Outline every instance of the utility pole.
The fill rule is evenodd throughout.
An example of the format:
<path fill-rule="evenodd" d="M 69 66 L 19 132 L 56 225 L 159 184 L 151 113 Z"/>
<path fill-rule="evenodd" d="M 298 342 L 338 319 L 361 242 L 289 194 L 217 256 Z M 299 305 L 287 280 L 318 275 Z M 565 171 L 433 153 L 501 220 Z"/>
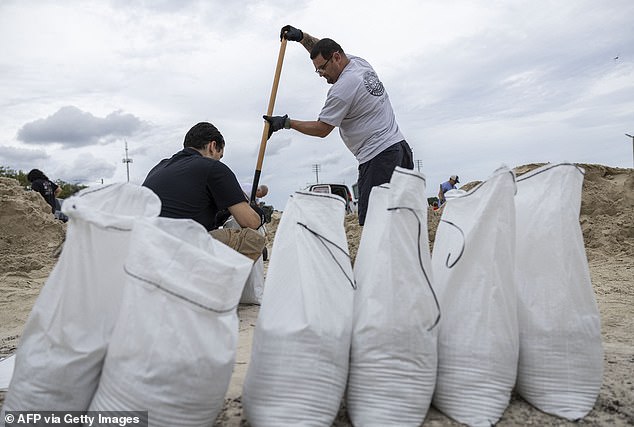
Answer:
<path fill-rule="evenodd" d="M 126 164 L 127 180 L 128 183 L 129 181 L 129 164 L 133 162 L 133 159 L 129 158 L 128 153 L 128 149 L 127 140 L 124 139 L 125 143 L 125 158 L 122 159 L 122 162 Z"/>
<path fill-rule="evenodd" d="M 417 168 L 418 172 L 422 171 L 421 170 L 422 164 L 422 160 L 418 159 L 419 160 L 415 160 L 415 161 Z"/>
<path fill-rule="evenodd" d="M 634 136 L 629 134 L 625 133 L 626 136 L 632 139 L 633 155 L 633 168 L 634 166 Z"/>
<path fill-rule="evenodd" d="M 320 164 L 313 164 L 312 167 L 313 172 L 315 172 L 316 176 L 316 183 L 319 183 L 319 178 Z"/>

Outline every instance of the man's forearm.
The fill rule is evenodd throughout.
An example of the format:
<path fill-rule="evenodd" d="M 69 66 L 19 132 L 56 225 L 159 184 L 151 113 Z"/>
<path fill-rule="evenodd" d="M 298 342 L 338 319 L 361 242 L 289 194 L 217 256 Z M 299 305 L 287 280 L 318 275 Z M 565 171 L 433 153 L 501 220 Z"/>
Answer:
<path fill-rule="evenodd" d="M 241 227 L 245 228 L 246 227 L 254 229 L 258 229 L 261 224 L 259 215 L 252 209 L 246 201 L 228 207 L 229 212 L 233 215 L 235 219 Z"/>
<path fill-rule="evenodd" d="M 323 122 L 319 121 L 305 121 L 290 119 L 290 127 L 295 130 L 303 134 L 322 138 L 328 136 L 334 127 Z"/>
<path fill-rule="evenodd" d="M 304 46 L 309 53 L 310 53 L 313 47 L 319 40 L 319 39 L 312 36 L 305 32 L 304 31 L 303 36 L 303 37 L 300 43 Z"/>

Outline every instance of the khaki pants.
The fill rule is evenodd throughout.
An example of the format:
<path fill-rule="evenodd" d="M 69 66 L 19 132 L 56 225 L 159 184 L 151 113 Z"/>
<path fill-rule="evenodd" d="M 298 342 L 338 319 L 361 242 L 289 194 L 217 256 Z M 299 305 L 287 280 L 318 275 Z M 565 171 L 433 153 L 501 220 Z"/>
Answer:
<path fill-rule="evenodd" d="M 210 231 L 210 235 L 217 240 L 255 261 L 261 256 L 265 245 L 265 236 L 250 228 L 239 229 L 227 228 L 223 228 Z"/>

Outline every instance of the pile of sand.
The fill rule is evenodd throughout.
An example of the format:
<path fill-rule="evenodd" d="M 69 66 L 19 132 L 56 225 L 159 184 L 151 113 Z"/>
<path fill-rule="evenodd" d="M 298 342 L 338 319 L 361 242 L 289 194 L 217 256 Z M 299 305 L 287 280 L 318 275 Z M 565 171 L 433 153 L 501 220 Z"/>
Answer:
<path fill-rule="evenodd" d="M 54 218 L 50 207 L 39 193 L 23 189 L 15 179 L 0 177 L 0 296 L 0 357 L 13 353 L 16 349 L 18 337 L 22 330 L 24 323 L 45 279 L 55 263 L 54 253 L 63 241 L 67 225 Z"/>
<path fill-rule="evenodd" d="M 25 191 L 15 179 L 0 177 L 0 251 L 3 255 L 0 264 L 0 274 L 8 272 L 28 272 L 49 266 L 53 260 L 50 256 L 63 240 L 67 226 L 53 216 L 50 207 L 39 193 L 32 191 Z"/>
<path fill-rule="evenodd" d="M 632 260 L 634 256 L 634 176 L 633 169 L 622 169 L 596 165 L 581 165 L 586 171 L 584 182 L 580 220 L 589 261 L 596 261 L 611 258 L 619 258 Z"/>

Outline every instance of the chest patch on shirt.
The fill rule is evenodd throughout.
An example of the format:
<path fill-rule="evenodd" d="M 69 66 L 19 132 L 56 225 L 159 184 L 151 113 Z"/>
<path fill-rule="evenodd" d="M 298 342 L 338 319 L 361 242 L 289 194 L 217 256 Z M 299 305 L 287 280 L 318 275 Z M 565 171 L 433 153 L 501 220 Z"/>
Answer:
<path fill-rule="evenodd" d="M 364 86 L 369 93 L 374 96 L 381 96 L 385 91 L 384 87 L 382 83 L 379 79 L 376 73 L 372 71 L 366 71 L 363 75 Z"/>

